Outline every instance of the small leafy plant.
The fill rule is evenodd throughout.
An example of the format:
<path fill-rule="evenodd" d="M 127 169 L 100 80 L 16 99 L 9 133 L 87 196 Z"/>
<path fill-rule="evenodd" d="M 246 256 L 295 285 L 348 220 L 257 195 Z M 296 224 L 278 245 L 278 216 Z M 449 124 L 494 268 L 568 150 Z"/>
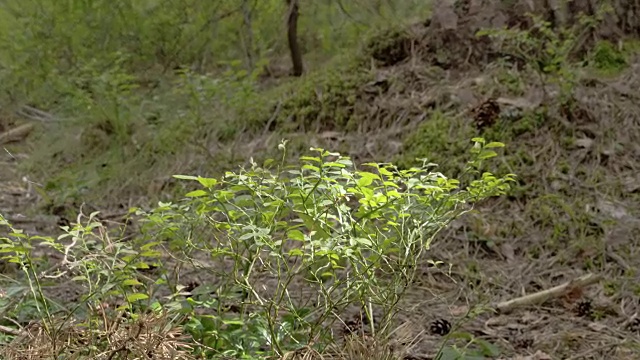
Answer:
<path fill-rule="evenodd" d="M 27 322 L 38 318 L 44 331 L 33 340 L 45 344 L 38 355 L 63 356 L 73 353 L 96 357 L 171 351 L 177 358 L 204 357 L 262 358 L 304 349 L 322 352 L 336 343 L 337 331 L 346 326 L 345 314 L 352 309 L 360 313 L 362 329 L 377 339 L 389 334 L 400 301 L 415 276 L 418 265 L 440 230 L 484 198 L 505 193 L 515 176 L 498 177 L 483 171 L 484 161 L 498 155 L 494 150 L 504 145 L 476 137 L 463 179 L 453 180 L 433 170 L 434 165 L 426 162 L 420 167 L 401 169 L 389 163 L 369 163 L 357 168 L 349 157 L 321 149 L 312 149 L 312 155 L 300 157 L 300 166 L 286 166 L 286 142 L 281 143 L 282 161 L 270 161 L 216 178 L 180 175 L 176 178 L 194 182 L 193 190 L 177 203 L 162 203 L 148 211 L 132 209 L 140 217 L 141 231 L 137 236 L 125 235 L 125 229 L 109 229 L 99 218 L 99 213 L 78 216 L 77 222 L 62 228 L 65 233 L 57 238 L 27 236 L 0 217 L 0 226 L 10 229 L 7 236 L 0 238 L 1 259 L 17 265 L 23 274 L 16 282 L 26 284 L 21 291 L 9 291 L 0 301 L 1 313 Z M 76 284 L 80 296 L 69 304 L 58 304 L 48 293 L 49 283 Z M 197 273 L 198 281 L 185 281 L 188 272 Z M 50 264 L 43 260 L 49 257 L 62 259 Z M 18 340 L 6 349 L 19 349 L 19 335 Z"/>
<path fill-rule="evenodd" d="M 473 148 L 474 160 L 468 164 L 467 175 L 480 175 L 462 186 L 461 182 L 432 171 L 432 164 L 404 170 L 389 164 L 367 163 L 359 170 L 348 157 L 321 149 L 312 149 L 314 156 L 301 156 L 302 167 L 293 167 L 268 161 L 262 166 L 252 163 L 250 168 L 236 173 L 228 172 L 220 179 L 181 175 L 176 178 L 198 182 L 201 187 L 186 194 L 187 200 L 174 204 L 163 204 L 150 212 L 138 212 L 148 220 L 144 230 L 148 237 L 165 243 L 174 257 L 185 263 L 196 264 L 201 275 L 209 280 L 198 289 L 210 294 L 198 299 L 193 297 L 183 304 L 185 312 L 204 306 L 211 310 L 205 315 L 193 315 L 187 327 L 195 337 L 215 353 L 230 356 L 276 354 L 311 346 L 320 351 L 334 340 L 334 329 L 344 321 L 341 317 L 349 307 L 359 309 L 371 335 L 384 334 L 388 331 L 403 295 L 415 275 L 417 264 L 440 230 L 457 217 L 470 210 L 472 203 L 506 192 L 514 176 L 497 177 L 488 172 L 478 173 L 483 161 L 497 154 L 491 149 L 504 146 L 499 143 L 487 143 L 478 137 Z M 283 141 L 280 147 L 285 159 L 286 145 Z"/>
<path fill-rule="evenodd" d="M 547 96 L 549 95 L 545 86 L 550 85 L 558 86 L 561 100 L 565 103 L 570 102 L 573 97 L 573 93 L 579 79 L 579 74 L 577 70 L 581 67 L 575 59 L 576 53 L 583 44 L 586 34 L 602 21 L 604 15 L 611 10 L 609 6 L 602 6 L 594 17 L 581 15 L 578 21 L 570 27 L 558 28 L 554 27 L 551 22 L 544 19 L 540 15 L 528 14 L 533 24 L 530 28 L 523 29 L 515 28 L 491 29 L 483 29 L 478 32 L 477 36 L 487 36 L 494 40 L 502 53 L 511 61 L 523 63 L 536 74 Z"/>
<path fill-rule="evenodd" d="M 2 260 L 15 265 L 20 271 L 6 292 L 0 296 L 0 312 L 12 327 L 19 326 L 14 330 L 3 323 L 3 332 L 12 336 L 2 339 L 5 344 L 0 355 L 4 358 L 17 358 L 20 354 L 36 358 L 80 357 L 87 358 L 114 358 L 118 354 L 127 354 L 133 357 L 156 356 L 171 351 L 174 359 L 190 359 L 181 342 L 181 329 L 176 328 L 175 316 L 168 316 L 167 312 L 156 311 L 149 305 L 150 287 L 138 280 L 138 268 L 154 257 L 157 253 L 119 239 L 112 240 L 107 229 L 97 218 L 98 213 L 93 213 L 88 216 L 79 215 L 76 224 L 63 227 L 64 234 L 55 239 L 51 237 L 30 236 L 15 228 L 0 215 L 0 227 L 9 229 L 7 237 L 0 237 L 0 252 Z M 75 288 L 79 289 L 77 299 L 64 304 L 48 295 L 52 284 L 67 287 L 67 292 Z M 61 258 L 59 262 L 49 263 L 48 257 Z"/>

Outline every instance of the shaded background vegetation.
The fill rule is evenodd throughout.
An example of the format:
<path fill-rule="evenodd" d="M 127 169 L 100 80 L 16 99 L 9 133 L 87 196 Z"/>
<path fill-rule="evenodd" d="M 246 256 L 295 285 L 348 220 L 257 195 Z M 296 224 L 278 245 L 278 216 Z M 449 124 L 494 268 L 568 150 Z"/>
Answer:
<path fill-rule="evenodd" d="M 157 164 L 165 155 L 190 156 L 203 153 L 211 158 L 197 161 L 226 163 L 232 154 L 227 145 L 217 148 L 211 143 L 231 139 L 257 122 L 263 127 L 266 105 L 278 95 L 258 95 L 265 87 L 269 88 L 290 73 L 285 23 L 287 8 L 284 0 L 258 1 L 77 1 L 7 0 L 0 7 L 1 38 L 0 75 L 4 89 L 0 102 L 7 115 L 26 106 L 45 110 L 56 118 L 47 120 L 34 144 L 34 156 L 29 168 L 46 181 L 45 191 L 61 192 L 66 200 L 84 189 L 127 189 L 140 193 L 138 182 L 151 182 L 154 178 L 194 164 L 183 158 L 178 163 Z M 302 1 L 298 35 L 307 67 L 312 70 L 324 66 L 334 55 L 353 53 L 370 30 L 391 24 L 404 24 L 427 15 L 426 3 L 421 1 Z"/>

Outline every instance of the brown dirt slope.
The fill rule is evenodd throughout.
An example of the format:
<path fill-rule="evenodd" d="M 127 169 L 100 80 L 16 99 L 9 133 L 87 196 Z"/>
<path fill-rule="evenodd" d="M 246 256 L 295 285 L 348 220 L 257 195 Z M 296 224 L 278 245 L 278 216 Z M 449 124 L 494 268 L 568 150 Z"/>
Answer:
<path fill-rule="evenodd" d="M 372 54 L 379 66 L 374 84 L 386 86 L 369 100 L 373 116 L 360 128 L 366 136 L 341 134 L 342 138 L 353 136 L 352 153 L 381 160 L 383 154 L 396 153 L 400 163 L 411 164 L 414 157 L 431 157 L 447 174 L 455 174 L 463 162 L 467 139 L 477 135 L 507 143 L 508 148 L 498 169 L 518 174 L 520 185 L 510 197 L 485 203 L 443 235 L 429 257 L 452 265 L 450 269 L 426 266 L 407 303 L 398 334 L 403 334 L 411 358 L 429 358 L 443 339 L 431 331 L 431 324 L 442 318 L 452 324 L 455 332 L 479 339 L 472 347 L 488 358 L 565 359 L 640 359 L 640 320 L 636 317 L 640 307 L 640 256 L 640 109 L 634 89 L 640 86 L 640 59 L 629 54 L 626 68 L 614 76 L 603 76 L 594 66 L 576 67 L 570 96 L 563 99 L 561 85 L 538 81 L 535 70 L 513 58 L 504 61 L 507 54 L 494 42 L 473 36 L 480 27 L 525 24 L 513 7 L 508 12 L 489 7 L 486 1 L 466 1 L 466 8 L 439 7 L 430 23 L 418 25 L 385 52 L 378 49 Z M 632 18 L 620 16 L 636 9 L 617 7 L 617 17 L 608 17 L 586 37 L 578 36 L 569 60 L 593 56 L 602 39 L 619 40 L 637 35 L 639 27 Z M 503 315 L 493 312 L 498 302 L 542 291 L 591 272 L 602 279 L 595 285 L 577 288 L 543 302 L 525 305 Z M 593 13 L 588 2 L 571 2 Z M 483 340 L 500 348 L 500 355 L 493 351 Z M 561 21 L 564 25 L 576 22 L 570 16 Z"/>

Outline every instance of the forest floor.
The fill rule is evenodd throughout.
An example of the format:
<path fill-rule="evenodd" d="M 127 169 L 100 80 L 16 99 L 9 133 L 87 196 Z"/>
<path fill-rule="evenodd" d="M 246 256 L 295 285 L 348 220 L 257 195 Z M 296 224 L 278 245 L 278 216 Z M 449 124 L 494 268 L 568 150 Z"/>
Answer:
<path fill-rule="evenodd" d="M 367 119 L 347 128 L 320 121 L 288 133 L 310 143 L 344 151 L 358 160 L 396 161 L 408 165 L 416 156 L 432 157 L 446 175 L 454 175 L 464 161 L 469 138 L 479 135 L 508 144 L 499 161 L 497 173 L 514 172 L 520 183 L 511 195 L 485 202 L 445 231 L 426 256 L 446 264 L 436 268 L 426 261 L 402 306 L 393 342 L 404 359 L 430 359 L 441 346 L 444 338 L 430 329 L 437 320 L 450 323 L 458 337 L 446 340 L 464 346 L 481 359 L 640 359 L 640 175 L 640 93 L 640 58 L 631 55 L 625 68 L 613 76 L 601 76 L 588 68 L 575 69 L 576 80 L 570 109 L 559 101 L 558 85 L 540 83 L 534 73 L 518 69 L 516 65 L 482 60 L 482 48 L 467 42 L 458 45 L 469 54 L 462 60 L 424 49 L 464 38 L 425 38 L 420 29 L 414 29 L 412 50 L 395 48 L 400 56 L 375 67 L 371 80 L 349 89 L 357 100 L 351 111 Z M 13 142 L 0 156 L 0 210 L 15 226 L 33 234 L 56 235 L 65 217 L 37 206 L 42 199 L 34 185 L 39 182 L 18 169 L 18 164 L 29 155 L 29 147 Z M 540 303 L 529 303 L 502 313 L 494 311 L 498 303 L 546 290 L 591 273 L 599 279 L 597 283 L 577 287 Z M 244 135 L 236 140 L 237 151 L 248 156 L 261 154 L 287 131 Z M 469 110 L 496 105 L 482 125 L 477 113 Z M 108 204 L 127 203 L 129 199 L 109 199 Z M 122 208 L 108 207 L 102 211 L 121 212 Z"/>

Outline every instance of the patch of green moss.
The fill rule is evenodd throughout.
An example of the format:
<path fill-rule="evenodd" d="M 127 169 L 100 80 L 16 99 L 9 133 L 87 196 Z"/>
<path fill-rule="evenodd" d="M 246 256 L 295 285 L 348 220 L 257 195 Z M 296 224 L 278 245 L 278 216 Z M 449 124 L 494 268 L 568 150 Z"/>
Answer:
<path fill-rule="evenodd" d="M 409 33 L 404 28 L 400 28 L 390 27 L 392 28 L 378 29 L 374 30 L 370 35 L 366 36 L 364 45 L 360 50 L 360 56 L 364 59 L 373 58 L 380 66 L 392 66 L 406 59 L 410 56 L 411 38 Z"/>
<path fill-rule="evenodd" d="M 359 90 L 363 85 L 372 80 L 372 74 L 367 70 L 350 64 L 346 66 L 338 66 L 309 74 L 286 85 L 284 89 L 280 89 L 281 96 L 279 101 L 273 105 L 273 111 L 268 114 L 262 114 L 268 118 L 275 114 L 276 118 L 276 130 L 286 131 L 345 130 L 354 130 L 359 123 L 365 119 L 366 114 L 359 113 L 356 105 L 360 98 Z"/>
<path fill-rule="evenodd" d="M 622 44 L 623 51 L 629 56 L 634 55 L 640 53 L 640 39 L 626 39 Z"/>
<path fill-rule="evenodd" d="M 410 55 L 409 51 L 410 35 L 401 28 L 390 27 L 385 29 L 378 29 L 366 36 L 361 47 L 355 52 L 338 57 L 322 68 L 286 83 L 270 91 L 270 94 L 262 94 L 262 98 L 268 98 L 268 101 L 263 101 L 258 105 L 259 109 L 253 104 L 251 110 L 243 118 L 255 126 L 264 126 L 271 121 L 269 130 L 275 130 L 286 132 L 340 130 L 354 130 L 370 116 L 365 106 L 358 106 L 366 101 L 361 90 L 363 86 L 373 80 L 373 74 L 370 70 L 371 58 L 380 66 L 390 66 L 406 59 Z"/>
<path fill-rule="evenodd" d="M 622 47 L 618 47 L 609 41 L 601 40 L 603 41 L 598 41 L 591 52 L 590 59 L 590 63 L 597 71 L 603 75 L 610 76 L 616 75 L 628 67 L 628 52 Z"/>
<path fill-rule="evenodd" d="M 439 165 L 439 170 L 449 176 L 458 176 L 470 158 L 470 139 L 480 136 L 489 141 L 499 141 L 507 144 L 508 150 L 503 162 L 493 164 L 493 170 L 499 173 L 520 173 L 523 169 L 533 165 L 534 160 L 524 148 L 518 146 L 517 138 L 542 126 L 544 117 L 536 113 L 527 113 L 517 120 L 501 120 L 492 127 L 479 132 L 474 126 L 472 120 L 465 117 L 451 117 L 436 110 L 432 115 L 423 122 L 413 133 L 408 135 L 404 140 L 402 154 L 394 161 L 401 167 L 411 167 L 421 163 L 420 158 Z"/>
<path fill-rule="evenodd" d="M 394 162 L 400 166 L 406 168 L 420 164 L 422 158 L 439 165 L 438 170 L 450 176 L 456 176 L 464 167 L 468 159 L 470 139 L 477 135 L 471 125 L 452 118 L 436 110 L 411 134 L 406 137 L 401 154 Z"/>
<path fill-rule="evenodd" d="M 605 295 L 610 297 L 615 295 L 619 293 L 619 286 L 616 282 L 612 281 L 605 281 L 603 286 Z"/>

